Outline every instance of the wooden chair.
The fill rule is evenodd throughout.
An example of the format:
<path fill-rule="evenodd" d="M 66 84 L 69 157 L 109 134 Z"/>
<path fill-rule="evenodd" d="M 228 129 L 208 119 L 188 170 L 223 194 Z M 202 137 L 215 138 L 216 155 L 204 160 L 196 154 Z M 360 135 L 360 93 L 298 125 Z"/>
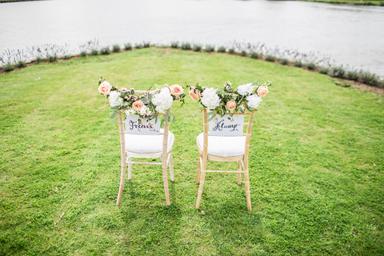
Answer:
<path fill-rule="evenodd" d="M 209 128 L 208 113 L 206 109 L 203 110 L 203 132 L 197 138 L 197 144 L 199 151 L 199 157 L 197 173 L 197 182 L 199 185 L 196 203 L 196 208 L 200 207 L 203 191 L 205 181 L 206 173 L 228 173 L 237 174 L 237 180 L 240 185 L 244 176 L 245 191 L 247 208 L 250 212 L 252 210 L 250 190 L 249 167 L 248 161 L 249 155 L 249 146 L 252 132 L 254 112 L 241 113 L 237 113 L 233 115 L 243 115 L 248 117 L 248 123 L 243 123 L 246 130 L 245 134 L 238 136 L 213 136 L 209 135 Z M 208 161 L 233 162 L 238 162 L 238 170 L 207 170 Z"/>
<path fill-rule="evenodd" d="M 168 117 L 169 113 L 163 115 L 164 118 L 163 127 L 158 134 L 130 134 L 126 133 L 126 129 L 124 121 L 125 117 L 125 112 L 120 111 L 118 115 L 118 123 L 120 135 L 121 170 L 120 175 L 120 183 L 117 198 L 117 206 L 121 207 L 122 195 L 124 188 L 125 174 L 127 169 L 128 180 L 132 180 L 133 164 L 150 165 L 162 165 L 162 171 L 166 206 L 171 205 L 168 183 L 167 169 L 169 168 L 171 182 L 174 182 L 174 173 L 172 151 L 174 141 L 174 137 L 173 133 L 169 131 Z M 150 162 L 134 161 L 135 158 L 157 158 L 161 160 L 157 162 Z"/>

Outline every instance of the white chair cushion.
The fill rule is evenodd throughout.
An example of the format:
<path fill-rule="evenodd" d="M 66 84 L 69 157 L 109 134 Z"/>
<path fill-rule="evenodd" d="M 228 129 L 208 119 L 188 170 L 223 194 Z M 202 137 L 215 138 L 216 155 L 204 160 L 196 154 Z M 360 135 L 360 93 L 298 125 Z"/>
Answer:
<path fill-rule="evenodd" d="M 130 153 L 143 154 L 147 154 L 162 153 L 163 145 L 163 134 L 147 135 L 135 134 L 131 134 L 125 133 L 125 144 L 126 152 Z M 174 134 L 169 131 L 168 136 L 168 151 L 169 153 L 172 149 L 174 141 Z"/>
<path fill-rule="evenodd" d="M 246 136 L 208 136 L 208 154 L 211 155 L 223 157 L 231 157 L 244 155 L 245 148 L 245 144 Z M 200 133 L 197 138 L 197 143 L 200 151 L 204 150 L 203 149 L 204 141 L 204 134 Z"/>

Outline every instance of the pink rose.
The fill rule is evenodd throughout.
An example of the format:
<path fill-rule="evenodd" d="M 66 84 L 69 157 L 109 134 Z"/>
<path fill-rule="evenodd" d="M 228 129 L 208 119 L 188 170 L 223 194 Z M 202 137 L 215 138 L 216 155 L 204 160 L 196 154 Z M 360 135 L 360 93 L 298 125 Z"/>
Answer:
<path fill-rule="evenodd" d="M 110 83 L 106 81 L 103 81 L 99 86 L 98 91 L 101 95 L 102 94 L 106 96 L 109 95 L 110 91 L 111 91 L 112 87 Z"/>
<path fill-rule="evenodd" d="M 133 102 L 132 107 L 135 111 L 140 111 L 143 107 L 144 105 L 142 101 L 140 100 L 135 100 L 137 101 Z"/>
<path fill-rule="evenodd" d="M 259 86 L 257 90 L 257 95 L 261 97 L 267 96 L 267 95 L 269 91 L 267 86 Z"/>
<path fill-rule="evenodd" d="M 227 110 L 229 110 L 231 112 L 235 110 L 237 105 L 235 101 L 233 100 L 231 100 L 227 102 L 226 105 Z"/>
<path fill-rule="evenodd" d="M 201 96 L 200 93 L 201 92 L 194 88 L 191 88 L 189 92 L 189 96 L 194 100 L 199 100 Z"/>
<path fill-rule="evenodd" d="M 169 86 L 171 94 L 172 95 L 176 97 L 179 97 L 184 92 L 182 87 L 179 85 L 176 84 L 174 85 Z"/>

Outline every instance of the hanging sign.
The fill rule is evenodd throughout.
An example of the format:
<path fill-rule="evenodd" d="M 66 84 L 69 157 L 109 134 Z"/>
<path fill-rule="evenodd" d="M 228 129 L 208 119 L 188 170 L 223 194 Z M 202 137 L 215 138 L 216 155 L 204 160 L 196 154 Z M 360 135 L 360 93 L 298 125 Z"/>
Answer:
<path fill-rule="evenodd" d="M 160 132 L 160 122 L 159 118 L 153 118 L 151 119 L 143 118 L 137 115 L 127 115 L 125 121 L 125 131 L 126 133 L 135 134 L 159 134 Z"/>
<path fill-rule="evenodd" d="M 209 135 L 218 136 L 239 136 L 243 135 L 243 131 L 244 117 L 243 115 L 232 115 L 234 116 L 226 115 L 223 116 L 217 115 L 215 116 L 209 120 Z"/>

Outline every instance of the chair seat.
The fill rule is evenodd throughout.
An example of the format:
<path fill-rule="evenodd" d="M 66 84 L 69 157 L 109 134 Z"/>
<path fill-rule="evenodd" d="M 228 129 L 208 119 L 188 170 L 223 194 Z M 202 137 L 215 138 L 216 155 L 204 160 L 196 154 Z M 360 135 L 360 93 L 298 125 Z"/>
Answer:
<path fill-rule="evenodd" d="M 244 155 L 245 149 L 245 144 L 246 136 L 208 136 L 208 154 L 210 155 L 222 157 L 231 157 L 240 156 Z M 197 144 L 201 153 L 203 151 L 204 139 L 204 133 L 200 133 L 197 138 Z"/>
<path fill-rule="evenodd" d="M 125 147 L 127 153 L 142 154 L 151 154 L 162 153 L 163 147 L 163 134 L 146 135 L 136 134 L 129 134 L 125 133 Z M 172 151 L 173 146 L 174 142 L 174 134 L 169 131 L 168 136 L 168 152 Z"/>

